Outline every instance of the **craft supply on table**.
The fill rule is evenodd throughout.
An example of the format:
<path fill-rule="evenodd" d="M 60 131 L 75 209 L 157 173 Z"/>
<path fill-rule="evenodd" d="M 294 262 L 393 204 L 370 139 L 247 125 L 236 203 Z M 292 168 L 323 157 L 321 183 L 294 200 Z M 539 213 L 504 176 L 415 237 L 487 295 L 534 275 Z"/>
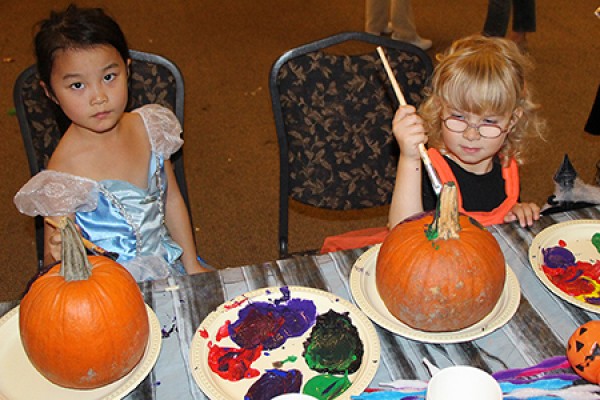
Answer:
<path fill-rule="evenodd" d="M 529 249 L 529 259 L 533 270 L 541 282 L 553 293 L 564 300 L 588 311 L 600 313 L 600 280 L 596 271 L 600 268 L 600 238 L 600 220 L 580 220 L 566 221 L 551 226 L 538 233 L 534 238 Z"/>
<path fill-rule="evenodd" d="M 194 379 L 206 395 L 212 398 L 237 399 L 243 393 L 247 399 L 271 398 L 284 393 L 299 392 L 321 399 L 339 398 L 347 399 L 352 395 L 360 394 L 371 382 L 378 367 L 380 355 L 379 339 L 371 322 L 361 311 L 349 302 L 330 293 L 315 289 L 296 286 L 266 288 L 247 293 L 223 304 L 205 318 L 196 331 L 190 349 L 190 362 Z M 228 362 L 235 362 L 236 368 L 228 368 Z"/>

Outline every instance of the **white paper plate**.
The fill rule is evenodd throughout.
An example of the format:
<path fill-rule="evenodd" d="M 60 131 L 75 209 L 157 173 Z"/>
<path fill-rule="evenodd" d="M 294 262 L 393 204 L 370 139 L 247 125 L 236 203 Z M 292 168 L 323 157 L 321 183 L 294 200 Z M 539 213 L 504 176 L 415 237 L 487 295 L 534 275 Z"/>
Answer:
<path fill-rule="evenodd" d="M 0 323 L 0 400 L 30 400 L 34 399 L 55 400 L 64 400 L 121 399 L 136 387 L 150 372 L 157 360 L 161 345 L 161 331 L 159 322 L 153 311 L 147 306 L 150 329 L 149 341 L 144 355 L 141 361 L 128 375 L 113 383 L 97 389 L 85 390 L 68 389 L 54 384 L 42 376 L 31 363 L 22 346 L 19 329 L 19 307 L 17 306 L 2 317 Z"/>
<path fill-rule="evenodd" d="M 369 248 L 355 263 L 350 274 L 350 285 L 352 294 L 355 301 L 365 314 L 377 324 L 389 331 L 410 339 L 428 343 L 458 343 L 473 340 L 489 334 L 502 326 L 510 320 L 518 308 L 520 300 L 520 287 L 517 277 L 507 264 L 506 271 L 506 279 L 504 289 L 498 302 L 492 311 L 484 318 L 476 324 L 458 331 L 448 332 L 428 332 L 415 329 L 403 323 L 391 314 L 385 305 L 378 292 L 375 279 L 377 258 L 381 244 Z"/>
<path fill-rule="evenodd" d="M 212 343 L 223 347 L 239 347 L 228 337 L 217 340 L 218 330 L 229 321 L 233 324 L 238 318 L 238 313 L 248 301 L 272 303 L 283 297 L 279 287 L 272 287 L 249 292 L 223 304 L 205 318 L 198 328 L 192 342 L 190 352 L 190 363 L 193 376 L 198 385 L 211 400 L 239 400 L 246 394 L 251 385 L 257 381 L 259 377 L 232 382 L 224 379 L 213 372 L 208 365 L 208 344 Z M 340 313 L 347 312 L 353 324 L 357 329 L 364 348 L 362 363 L 356 372 L 347 376 L 353 385 L 338 397 L 338 399 L 349 399 L 351 395 L 358 395 L 369 385 L 375 374 L 379 365 L 380 351 L 379 339 L 371 322 L 360 310 L 346 300 L 328 292 L 306 287 L 289 286 L 290 298 L 304 299 L 313 301 L 317 309 L 317 316 L 331 310 Z M 287 359 L 291 356 L 297 357 L 296 361 L 283 364 L 282 370 L 299 369 L 303 376 L 303 384 L 318 373 L 309 369 L 302 356 L 304 349 L 303 344 L 310 334 L 312 327 L 303 336 L 289 339 L 279 348 L 263 352 L 251 366 L 262 372 L 268 369 L 273 369 L 273 362 Z"/>
<path fill-rule="evenodd" d="M 600 221 L 596 220 L 575 220 L 556 224 L 549 227 L 540 232 L 534 239 L 529 249 L 529 258 L 533 269 L 539 279 L 551 292 L 570 303 L 589 311 L 599 313 L 600 311 L 600 305 L 587 302 L 583 299 L 574 297 L 557 287 L 546 275 L 543 269 L 544 261 L 542 250 L 557 246 L 565 247 L 572 252 L 577 261 L 583 261 L 593 263 L 600 261 L 600 254 L 591 241 L 593 234 L 600 234 Z"/>

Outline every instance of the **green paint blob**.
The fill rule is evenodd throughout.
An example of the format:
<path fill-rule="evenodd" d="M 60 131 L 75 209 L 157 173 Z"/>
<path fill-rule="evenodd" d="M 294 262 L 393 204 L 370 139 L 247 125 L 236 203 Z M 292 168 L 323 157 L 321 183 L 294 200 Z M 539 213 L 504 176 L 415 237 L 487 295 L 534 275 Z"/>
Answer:
<path fill-rule="evenodd" d="M 595 233 L 592 237 L 592 243 L 600 254 L 600 231 L 599 233 Z"/>
<path fill-rule="evenodd" d="M 305 350 L 303 354 L 305 360 L 309 368 L 318 372 L 322 372 L 335 374 L 352 373 L 357 371 L 361 365 L 364 352 L 363 344 L 356 328 L 352 323 L 347 313 L 338 313 L 330 309 L 328 312 L 318 316 L 315 324 L 308 339 L 304 344 Z"/>
<path fill-rule="evenodd" d="M 425 232 L 426 237 L 429 241 L 433 241 L 437 239 L 439 235 L 437 230 L 435 226 L 434 228 L 434 223 L 433 223 L 429 225 Z"/>
<path fill-rule="evenodd" d="M 320 400 L 330 400 L 336 398 L 348 389 L 352 384 L 346 374 L 340 377 L 327 374 L 316 376 L 307 381 L 303 389 L 303 393 L 314 397 Z"/>
<path fill-rule="evenodd" d="M 296 361 L 298 357 L 293 355 L 290 355 L 285 359 L 281 361 L 277 361 L 273 363 L 273 367 L 276 368 L 281 368 L 283 365 L 284 364 L 288 362 L 294 362 Z"/>

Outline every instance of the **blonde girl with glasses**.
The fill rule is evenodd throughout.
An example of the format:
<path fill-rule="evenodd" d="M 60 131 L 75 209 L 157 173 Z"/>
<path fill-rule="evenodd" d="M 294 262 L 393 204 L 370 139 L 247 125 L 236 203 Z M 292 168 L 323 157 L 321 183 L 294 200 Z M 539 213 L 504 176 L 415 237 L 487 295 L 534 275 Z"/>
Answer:
<path fill-rule="evenodd" d="M 519 198 L 519 185 L 518 166 L 522 161 L 522 152 L 526 138 L 533 136 L 541 137 L 543 122 L 537 115 L 539 107 L 532 100 L 527 78 L 532 66 L 528 58 L 520 52 L 514 42 L 504 39 L 476 35 L 455 41 L 447 52 L 440 56 L 425 100 L 418 111 L 412 106 L 403 106 L 398 109 L 391 126 L 400 149 L 396 181 L 389 216 L 389 228 L 393 227 L 405 218 L 417 213 L 434 209 L 437 199 L 427 175 L 423 173 L 418 146 L 422 143 L 428 143 L 430 157 L 443 182 L 454 181 L 458 186 L 460 211 L 487 225 L 517 221 L 523 226 L 529 226 L 540 217 L 540 209 L 536 204 L 521 202 Z"/>

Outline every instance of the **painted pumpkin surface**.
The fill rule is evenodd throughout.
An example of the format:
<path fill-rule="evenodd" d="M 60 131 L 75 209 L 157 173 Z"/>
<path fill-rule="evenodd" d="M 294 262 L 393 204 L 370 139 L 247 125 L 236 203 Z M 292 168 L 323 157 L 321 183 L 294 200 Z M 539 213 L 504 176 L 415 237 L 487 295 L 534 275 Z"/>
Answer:
<path fill-rule="evenodd" d="M 588 381 L 596 384 L 600 383 L 600 321 L 593 320 L 581 325 L 571 336 L 568 342 L 567 351 L 567 357 L 571 365 L 575 372 Z"/>
<path fill-rule="evenodd" d="M 477 222 L 458 212 L 455 184 L 449 183 L 444 186 L 436 213 L 424 213 L 403 222 L 394 227 L 381 246 L 376 265 L 376 285 L 381 298 L 390 312 L 402 322 L 415 329 L 434 332 L 447 332 L 460 330 L 477 323 L 493 310 L 504 289 L 506 269 L 504 256 L 495 238 Z"/>

